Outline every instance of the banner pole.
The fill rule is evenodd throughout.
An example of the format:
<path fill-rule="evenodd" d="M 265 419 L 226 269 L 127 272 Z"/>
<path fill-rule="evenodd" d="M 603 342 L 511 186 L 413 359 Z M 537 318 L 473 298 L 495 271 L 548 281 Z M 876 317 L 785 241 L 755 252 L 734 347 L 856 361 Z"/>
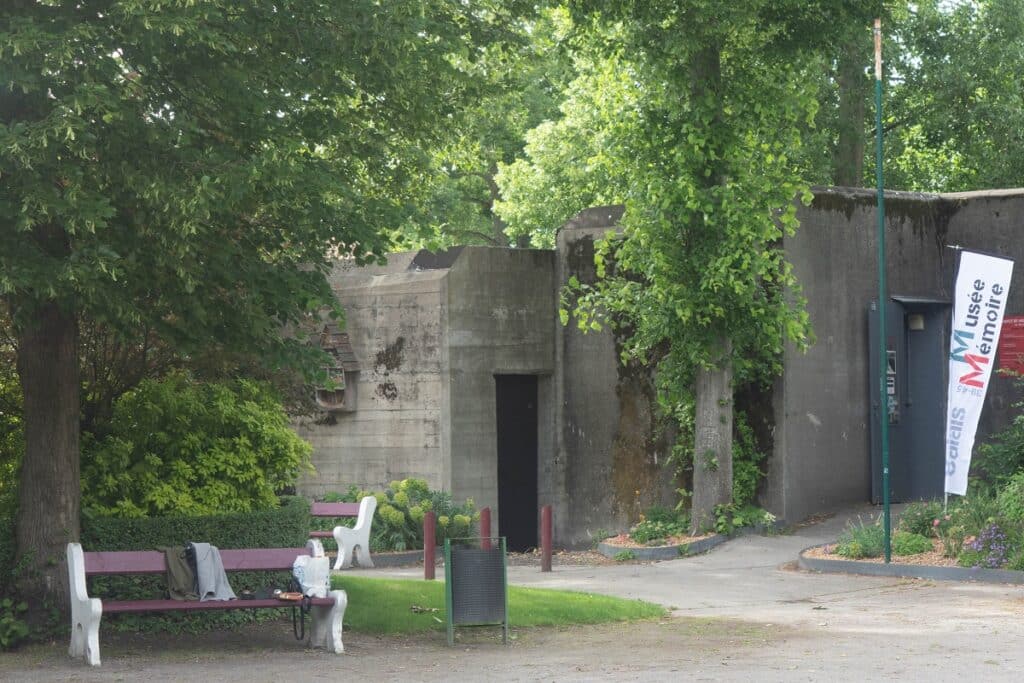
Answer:
<path fill-rule="evenodd" d="M 886 309 L 887 292 L 886 281 L 886 261 L 882 139 L 882 61 L 881 18 L 875 18 L 874 23 L 876 136 L 877 231 L 878 254 L 879 312 L 879 333 L 880 355 L 879 372 L 880 410 L 878 411 L 880 423 L 882 480 L 884 531 L 884 557 L 886 564 L 891 562 L 891 532 L 889 470 L 889 438 L 888 431 L 889 413 L 887 385 L 888 356 L 887 352 Z"/>

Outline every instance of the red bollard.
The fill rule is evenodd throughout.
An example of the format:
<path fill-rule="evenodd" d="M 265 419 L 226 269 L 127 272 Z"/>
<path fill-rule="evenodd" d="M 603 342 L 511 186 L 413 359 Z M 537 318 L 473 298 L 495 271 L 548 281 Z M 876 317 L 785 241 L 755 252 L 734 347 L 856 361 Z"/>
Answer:
<path fill-rule="evenodd" d="M 435 557 L 436 535 L 436 512 L 427 510 L 424 514 L 423 525 L 424 535 L 424 576 L 425 580 L 431 580 L 435 579 Z"/>
<path fill-rule="evenodd" d="M 541 510 L 541 545 L 542 549 L 541 566 L 541 572 L 552 572 L 552 509 L 550 505 L 544 505 Z"/>
<path fill-rule="evenodd" d="M 480 512 L 480 525 L 481 547 L 484 550 L 491 550 L 491 511 L 489 507 L 483 507 Z"/>

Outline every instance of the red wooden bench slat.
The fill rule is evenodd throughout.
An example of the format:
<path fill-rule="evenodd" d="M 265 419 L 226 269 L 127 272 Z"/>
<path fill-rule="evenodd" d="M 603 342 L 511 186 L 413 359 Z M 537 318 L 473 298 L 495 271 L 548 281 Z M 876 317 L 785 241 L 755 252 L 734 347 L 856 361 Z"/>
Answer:
<path fill-rule="evenodd" d="M 301 603 L 276 599 L 231 600 L 191 601 L 182 601 L 158 599 L 153 600 L 119 601 L 111 602 L 103 601 L 103 613 L 130 613 L 154 611 L 181 611 L 268 608 L 287 608 Z M 310 602 L 314 605 L 330 606 L 334 604 L 333 598 L 313 598 Z"/>
<path fill-rule="evenodd" d="M 315 538 L 333 538 L 333 531 L 319 531 L 313 530 L 315 531 L 310 531 L 309 536 Z"/>
<path fill-rule="evenodd" d="M 253 550 L 243 549 L 220 549 L 220 554 L 226 571 L 236 571 L 291 570 L 297 555 L 308 555 L 306 548 L 274 548 Z"/>
<path fill-rule="evenodd" d="M 83 552 L 86 575 L 135 574 L 145 574 L 166 573 L 164 553 L 157 551 L 128 551 L 106 552 Z M 290 570 L 297 555 L 308 555 L 306 548 L 275 548 L 271 549 L 219 549 L 225 571 L 253 571 Z"/>
<path fill-rule="evenodd" d="M 154 551 L 125 551 L 109 552 L 83 552 L 86 575 L 97 575 L 135 573 L 165 573 L 167 569 L 163 553 Z"/>
<path fill-rule="evenodd" d="M 317 517 L 357 517 L 359 512 L 359 503 L 340 503 L 314 502 L 311 506 L 311 515 Z"/>

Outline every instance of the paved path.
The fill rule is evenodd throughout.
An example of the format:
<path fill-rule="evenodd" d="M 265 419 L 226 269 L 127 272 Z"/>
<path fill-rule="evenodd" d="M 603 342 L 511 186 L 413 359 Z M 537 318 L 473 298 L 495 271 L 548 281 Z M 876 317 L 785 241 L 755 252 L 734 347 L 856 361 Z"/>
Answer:
<path fill-rule="evenodd" d="M 980 676 L 982 680 L 1024 681 L 1024 586 L 929 581 L 804 572 L 796 569 L 794 561 L 803 548 L 834 541 L 848 521 L 878 513 L 876 508 L 861 505 L 822 522 L 784 535 L 739 537 L 701 556 L 657 563 L 556 567 L 552 573 L 542 573 L 535 567 L 509 567 L 509 581 L 514 584 L 593 592 L 646 600 L 669 606 L 675 616 L 734 620 L 768 629 L 766 647 L 747 654 L 749 658 L 730 662 L 729 672 L 717 671 L 710 680 L 817 680 L 823 675 L 844 681 L 901 679 L 959 681 Z M 770 676 L 763 670 L 772 659 L 783 666 Z M 800 678 L 802 671 L 817 671 L 809 678 Z"/>

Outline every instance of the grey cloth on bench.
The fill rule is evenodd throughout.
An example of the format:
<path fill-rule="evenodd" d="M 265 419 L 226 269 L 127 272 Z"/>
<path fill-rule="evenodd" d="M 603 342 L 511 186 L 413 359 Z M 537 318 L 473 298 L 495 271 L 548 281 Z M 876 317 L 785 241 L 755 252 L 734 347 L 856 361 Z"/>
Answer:
<path fill-rule="evenodd" d="M 225 572 L 218 548 L 207 543 L 190 543 L 195 552 L 196 564 L 196 577 L 199 596 L 200 601 L 217 600 L 233 600 L 237 597 L 231 588 Z"/>

